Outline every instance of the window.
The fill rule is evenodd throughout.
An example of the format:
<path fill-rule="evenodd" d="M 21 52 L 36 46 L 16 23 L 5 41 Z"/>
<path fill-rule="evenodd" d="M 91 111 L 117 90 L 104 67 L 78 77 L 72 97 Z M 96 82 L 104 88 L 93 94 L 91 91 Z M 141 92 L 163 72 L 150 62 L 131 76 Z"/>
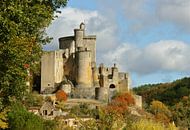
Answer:
<path fill-rule="evenodd" d="M 74 126 L 75 125 L 78 125 L 78 122 L 77 121 L 73 121 Z"/>
<path fill-rule="evenodd" d="M 47 110 L 43 110 L 43 115 L 47 115 Z"/>
<path fill-rule="evenodd" d="M 69 124 L 68 123 L 68 121 L 64 121 L 65 125 Z"/>

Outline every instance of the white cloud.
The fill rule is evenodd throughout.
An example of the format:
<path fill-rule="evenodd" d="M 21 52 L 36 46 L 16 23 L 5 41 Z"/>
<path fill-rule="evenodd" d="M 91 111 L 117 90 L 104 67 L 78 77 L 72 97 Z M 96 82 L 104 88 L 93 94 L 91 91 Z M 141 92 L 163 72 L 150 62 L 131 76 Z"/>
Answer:
<path fill-rule="evenodd" d="M 157 3 L 157 10 L 158 16 L 162 19 L 166 21 L 169 21 L 181 26 L 184 28 L 190 29 L 190 1 L 188 0 L 159 0 Z"/>
<path fill-rule="evenodd" d="M 116 26 L 113 22 L 110 22 L 108 18 L 104 16 L 102 16 L 99 12 L 95 11 L 91 11 L 78 9 L 69 7 L 62 9 L 62 13 L 58 15 L 59 17 L 55 20 L 53 22 L 48 28 L 47 31 L 48 35 L 54 38 L 54 39 L 51 44 L 44 46 L 44 50 L 51 50 L 58 49 L 58 38 L 65 36 L 72 35 L 73 35 L 73 29 L 75 28 L 79 28 L 79 25 L 81 22 L 85 22 L 86 26 L 86 34 L 93 35 L 91 34 L 97 35 L 97 49 L 100 53 L 101 52 L 107 51 L 116 47 L 117 40 L 115 36 Z"/>
<path fill-rule="evenodd" d="M 102 9 L 105 12 L 109 15 L 117 15 L 119 11 L 120 15 L 122 13 L 125 18 L 126 22 L 130 22 L 131 24 L 129 28 L 131 32 L 132 31 L 137 32 L 143 29 L 147 29 L 147 27 L 156 27 L 156 25 L 164 23 L 171 23 L 173 24 L 180 29 L 182 29 L 188 32 L 190 32 L 190 4 L 190 0 L 119 0 L 116 2 L 110 2 L 110 0 L 104 0 L 103 5 L 101 0 L 101 2 L 99 2 L 99 5 Z M 107 13 L 107 10 L 109 10 L 109 13 Z"/>
<path fill-rule="evenodd" d="M 159 72 L 188 72 L 190 71 L 190 65 L 189 67 L 190 61 L 190 57 L 189 59 L 190 51 L 190 46 L 184 42 L 171 40 L 166 40 L 168 41 L 161 41 L 154 43 L 150 44 L 147 46 L 143 48 L 138 48 L 129 44 L 124 44 L 120 46 L 115 50 L 111 51 L 104 55 L 104 59 L 107 59 L 109 64 L 115 60 L 116 58 L 116 60 L 122 69 L 123 70 L 131 72 L 134 72 L 141 75 L 154 73 Z"/>

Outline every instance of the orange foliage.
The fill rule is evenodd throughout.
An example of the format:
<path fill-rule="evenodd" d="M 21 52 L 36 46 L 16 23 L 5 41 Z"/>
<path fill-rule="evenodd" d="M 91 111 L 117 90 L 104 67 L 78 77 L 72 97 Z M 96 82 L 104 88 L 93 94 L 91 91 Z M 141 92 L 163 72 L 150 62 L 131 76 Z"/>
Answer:
<path fill-rule="evenodd" d="M 27 69 L 31 66 L 28 64 L 24 64 L 24 68 Z"/>
<path fill-rule="evenodd" d="M 133 97 L 130 93 L 126 93 L 119 95 L 113 99 L 111 103 L 108 105 L 106 109 L 108 110 L 106 111 L 114 112 L 122 114 L 126 111 L 128 110 L 128 106 L 134 105 L 135 103 L 135 101 Z"/>
<path fill-rule="evenodd" d="M 62 90 L 58 90 L 56 93 L 56 99 L 59 101 L 66 101 L 67 99 L 67 94 Z"/>

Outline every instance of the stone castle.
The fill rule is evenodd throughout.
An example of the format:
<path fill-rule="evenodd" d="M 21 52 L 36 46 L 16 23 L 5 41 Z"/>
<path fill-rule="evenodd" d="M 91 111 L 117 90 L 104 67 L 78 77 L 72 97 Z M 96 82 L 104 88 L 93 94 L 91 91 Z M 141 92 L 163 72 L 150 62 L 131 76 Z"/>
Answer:
<path fill-rule="evenodd" d="M 96 35 L 85 35 L 85 24 L 81 23 L 79 29 L 74 29 L 74 36 L 63 37 L 59 38 L 59 50 L 46 52 L 43 54 L 41 62 L 41 93 L 46 93 L 46 94 L 55 92 L 56 90 L 61 89 L 65 91 L 71 98 L 81 98 L 96 99 L 102 101 L 108 101 L 110 97 L 114 95 L 117 92 L 128 91 L 130 86 L 130 79 L 128 73 L 120 72 L 115 63 L 112 68 L 106 67 L 102 63 L 98 68 L 96 65 Z"/>

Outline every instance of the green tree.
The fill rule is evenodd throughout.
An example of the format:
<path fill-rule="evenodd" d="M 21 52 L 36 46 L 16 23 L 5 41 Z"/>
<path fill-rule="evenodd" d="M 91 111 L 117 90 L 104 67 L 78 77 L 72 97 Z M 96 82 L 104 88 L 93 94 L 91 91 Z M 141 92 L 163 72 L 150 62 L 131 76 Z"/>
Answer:
<path fill-rule="evenodd" d="M 66 6 L 67 0 L 1 0 L 0 3 L 0 63 L 0 94 L 1 98 L 4 97 L 10 97 L 8 98 L 3 98 L 7 100 L 11 98 L 16 99 L 22 98 L 26 90 L 26 81 L 30 81 L 30 72 L 34 72 L 35 68 L 40 59 L 42 47 L 42 44 L 48 43 L 51 39 L 45 35 L 45 28 L 49 25 L 54 17 L 54 13 L 58 8 Z"/>
<path fill-rule="evenodd" d="M 22 104 L 18 102 L 15 102 L 11 104 L 10 110 L 7 115 L 8 121 L 9 122 L 8 127 L 12 130 L 52 130 L 56 128 L 57 123 L 55 121 L 47 120 L 42 119 L 41 117 L 32 113 L 27 111 L 27 110 Z"/>
<path fill-rule="evenodd" d="M 43 130 L 43 119 L 41 117 L 37 116 L 32 113 L 28 112 L 24 106 L 23 108 L 23 105 L 19 103 L 13 103 L 10 109 L 10 113 L 9 111 L 8 116 L 9 128 L 12 130 L 36 130 L 34 129 L 39 130 Z"/>

